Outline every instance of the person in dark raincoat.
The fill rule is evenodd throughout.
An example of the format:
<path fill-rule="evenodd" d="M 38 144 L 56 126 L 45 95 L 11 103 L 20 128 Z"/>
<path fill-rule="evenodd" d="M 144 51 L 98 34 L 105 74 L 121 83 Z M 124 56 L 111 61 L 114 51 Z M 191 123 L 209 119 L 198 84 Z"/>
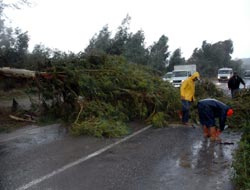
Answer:
<path fill-rule="evenodd" d="M 241 82 L 244 86 L 245 89 L 246 86 L 244 80 L 239 76 L 238 76 L 237 72 L 234 72 L 233 76 L 230 78 L 228 82 L 228 87 L 230 91 L 231 89 L 231 95 L 233 99 L 236 96 L 240 89 L 239 88 Z"/>
<path fill-rule="evenodd" d="M 232 116 L 233 112 L 233 109 L 229 106 L 220 101 L 219 101 L 215 99 L 203 99 L 198 102 L 198 110 L 200 122 L 202 124 L 203 128 L 203 133 L 204 137 L 210 137 L 211 140 L 214 141 L 220 140 L 220 136 L 219 138 L 220 133 L 224 130 L 227 117 Z M 216 118 L 220 119 L 219 120 L 219 128 L 216 127 Z"/>

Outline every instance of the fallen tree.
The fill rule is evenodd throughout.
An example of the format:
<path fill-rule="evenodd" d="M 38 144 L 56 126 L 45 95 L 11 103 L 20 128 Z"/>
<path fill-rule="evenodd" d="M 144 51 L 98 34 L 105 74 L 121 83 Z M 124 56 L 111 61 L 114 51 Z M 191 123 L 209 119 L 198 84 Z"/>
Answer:
<path fill-rule="evenodd" d="M 24 69 L 18 69 L 7 67 L 2 67 L 4 68 L 0 68 L 0 75 L 7 77 L 16 78 L 35 78 L 36 74 L 36 72 L 34 71 L 32 71 Z"/>
<path fill-rule="evenodd" d="M 116 56 L 100 55 L 102 56 L 87 56 L 75 63 L 71 63 L 55 65 L 39 73 L 35 71 L 35 79 L 32 72 L 23 72 L 18 77 L 24 76 L 34 78 L 34 83 L 41 95 L 41 108 L 43 115 L 52 115 L 56 118 L 60 118 L 68 122 L 72 123 L 71 130 L 74 134 L 88 134 L 98 136 L 119 136 L 126 133 L 126 122 L 134 120 L 141 120 L 158 127 L 166 126 L 168 120 L 176 120 L 178 115 L 176 111 L 180 109 L 180 99 L 179 90 L 175 88 L 167 82 L 165 82 L 151 69 L 144 66 L 128 63 L 124 58 Z M 10 76 L 9 72 L 6 76 Z M 12 71 L 13 76 L 16 76 Z"/>

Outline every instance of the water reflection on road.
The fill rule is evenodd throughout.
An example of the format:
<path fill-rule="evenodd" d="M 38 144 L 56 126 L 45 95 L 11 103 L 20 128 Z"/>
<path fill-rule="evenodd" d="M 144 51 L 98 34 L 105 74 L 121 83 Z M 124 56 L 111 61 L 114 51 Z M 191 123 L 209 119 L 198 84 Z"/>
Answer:
<path fill-rule="evenodd" d="M 186 149 L 183 149 L 176 160 L 169 161 L 165 160 L 159 163 L 158 170 L 162 171 L 160 179 L 161 183 L 158 187 L 167 187 L 167 189 L 190 190 L 196 189 L 211 190 L 211 189 L 222 190 L 226 189 L 229 190 L 233 190 L 234 188 L 230 182 L 230 178 L 232 174 L 232 170 L 231 166 L 232 162 L 232 156 L 234 151 L 237 147 L 237 142 L 239 141 L 240 135 L 239 133 L 226 132 L 221 135 L 224 141 L 229 141 L 233 144 L 227 145 L 212 142 L 208 139 L 201 139 L 194 141 L 191 147 Z"/>

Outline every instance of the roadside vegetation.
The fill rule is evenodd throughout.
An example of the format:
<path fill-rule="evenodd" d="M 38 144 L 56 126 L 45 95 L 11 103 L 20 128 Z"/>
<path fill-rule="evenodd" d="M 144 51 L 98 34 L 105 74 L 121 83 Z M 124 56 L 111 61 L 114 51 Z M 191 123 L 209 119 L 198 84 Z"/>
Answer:
<path fill-rule="evenodd" d="M 242 91 L 238 97 L 234 100 L 232 102 L 232 106 L 234 107 L 235 111 L 235 117 L 233 117 L 230 121 L 232 126 L 237 127 L 235 126 L 240 127 L 241 130 L 243 134 L 241 140 L 239 144 L 239 147 L 234 156 L 233 167 L 235 171 L 233 178 L 237 186 L 237 190 L 246 190 L 250 189 L 250 135 L 250 116 L 249 118 L 250 110 L 249 111 L 250 103 L 250 90 L 248 89 L 243 91 Z"/>

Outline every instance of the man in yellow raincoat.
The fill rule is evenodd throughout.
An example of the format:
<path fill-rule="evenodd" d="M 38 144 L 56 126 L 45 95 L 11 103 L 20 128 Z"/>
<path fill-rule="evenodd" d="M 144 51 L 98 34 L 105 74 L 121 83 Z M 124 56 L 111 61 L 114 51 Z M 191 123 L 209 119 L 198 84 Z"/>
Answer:
<path fill-rule="evenodd" d="M 195 82 L 197 79 L 198 81 L 200 76 L 198 72 L 195 72 L 195 73 L 182 82 L 182 84 L 180 88 L 181 99 L 182 103 L 182 120 L 183 124 L 187 125 L 188 124 L 189 116 L 189 112 L 191 104 L 194 100 L 195 88 Z"/>

